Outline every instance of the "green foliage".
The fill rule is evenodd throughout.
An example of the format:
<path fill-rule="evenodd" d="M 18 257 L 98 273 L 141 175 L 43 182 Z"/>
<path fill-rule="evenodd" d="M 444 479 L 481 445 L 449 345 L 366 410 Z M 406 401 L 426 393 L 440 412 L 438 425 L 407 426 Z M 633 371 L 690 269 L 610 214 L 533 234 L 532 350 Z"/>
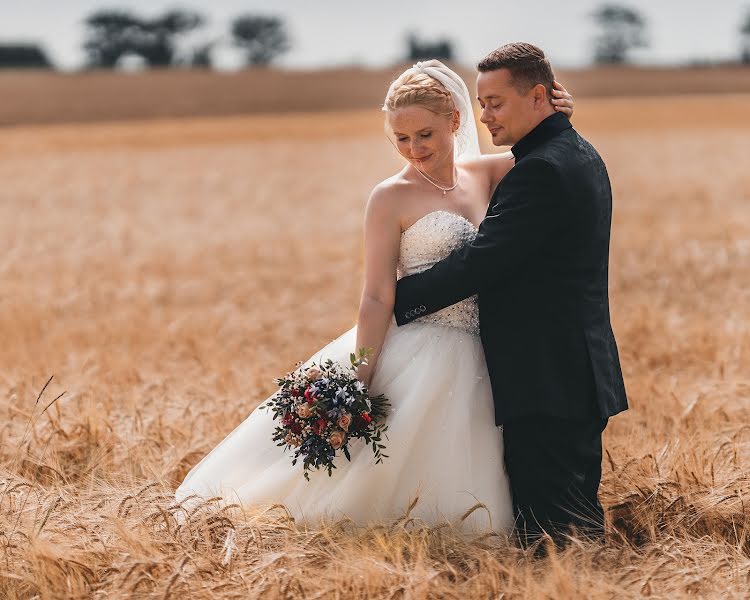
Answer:
<path fill-rule="evenodd" d="M 615 4 L 604 4 L 592 13 L 592 17 L 600 28 L 600 32 L 595 40 L 594 57 L 596 63 L 603 64 L 623 64 L 627 62 L 627 54 L 631 49 L 649 46 L 646 33 L 647 24 L 645 18 L 636 10 L 623 5 Z"/>
<path fill-rule="evenodd" d="M 0 68 L 37 68 L 48 69 L 53 67 L 53 66 L 46 53 L 40 46 L 33 44 L 2 44 L 0 47 Z"/>
<path fill-rule="evenodd" d="M 247 66 L 267 66 L 275 59 L 290 49 L 290 41 L 284 23 L 280 18 L 247 14 L 235 18 L 231 26 L 231 34 L 235 45 L 243 49 Z"/>
<path fill-rule="evenodd" d="M 750 65 L 750 11 L 747 12 L 744 22 L 740 27 L 740 32 L 743 36 L 741 58 L 742 63 Z"/>
<path fill-rule="evenodd" d="M 122 57 L 129 55 L 140 55 L 150 67 L 165 67 L 175 63 L 176 43 L 179 37 L 200 27 L 205 23 L 204 17 L 196 12 L 181 10 L 171 10 L 153 19 L 146 19 L 127 11 L 113 10 L 99 10 L 84 20 L 87 30 L 84 46 L 90 67 L 115 68 Z"/>

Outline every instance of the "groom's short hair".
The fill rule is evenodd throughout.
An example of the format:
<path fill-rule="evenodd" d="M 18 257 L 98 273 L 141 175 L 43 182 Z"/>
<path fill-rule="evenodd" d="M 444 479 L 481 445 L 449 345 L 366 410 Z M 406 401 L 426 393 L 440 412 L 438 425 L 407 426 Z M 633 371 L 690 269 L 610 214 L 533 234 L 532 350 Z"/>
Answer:
<path fill-rule="evenodd" d="M 522 42 L 515 42 L 504 45 L 485 56 L 477 65 L 478 71 L 483 72 L 505 69 L 510 71 L 512 84 L 520 94 L 526 94 L 537 84 L 543 84 L 550 96 L 554 80 L 554 75 L 550 64 L 543 51 L 533 44 Z"/>

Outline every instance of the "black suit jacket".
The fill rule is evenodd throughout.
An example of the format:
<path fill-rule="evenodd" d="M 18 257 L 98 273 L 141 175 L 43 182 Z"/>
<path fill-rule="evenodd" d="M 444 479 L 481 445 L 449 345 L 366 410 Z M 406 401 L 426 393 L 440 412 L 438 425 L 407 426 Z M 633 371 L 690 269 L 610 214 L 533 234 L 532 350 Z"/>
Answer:
<path fill-rule="evenodd" d="M 607 418 L 628 408 L 616 343 L 610 324 L 608 289 L 608 267 L 612 201 L 610 183 L 604 162 L 594 148 L 573 129 L 568 119 L 559 112 L 547 118 L 512 148 L 517 163 L 497 187 L 475 240 L 422 273 L 403 278 L 398 282 L 394 312 L 399 326 L 478 293 L 481 335 L 494 396 L 496 425 L 517 417 L 544 416 L 570 419 Z"/>

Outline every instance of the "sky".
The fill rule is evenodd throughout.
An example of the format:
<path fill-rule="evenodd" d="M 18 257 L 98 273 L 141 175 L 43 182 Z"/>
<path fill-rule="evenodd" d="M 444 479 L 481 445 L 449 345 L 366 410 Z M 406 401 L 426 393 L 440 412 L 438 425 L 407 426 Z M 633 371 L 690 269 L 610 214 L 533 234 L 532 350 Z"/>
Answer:
<path fill-rule="evenodd" d="M 34 41 L 42 44 L 55 64 L 61 69 L 76 69 L 83 65 L 85 56 L 80 47 L 84 34 L 83 18 L 95 10 L 105 8 L 124 8 L 145 16 L 154 16 L 169 8 L 177 7 L 197 10 L 209 18 L 207 27 L 187 42 L 226 36 L 232 17 L 246 13 L 276 15 L 285 19 L 294 47 L 278 63 L 282 67 L 307 69 L 357 64 L 373 67 L 389 66 L 405 55 L 407 32 L 414 32 L 426 40 L 447 37 L 453 41 L 459 62 L 470 66 L 497 46 L 513 41 L 529 41 L 543 48 L 556 67 L 580 67 L 590 63 L 592 40 L 598 30 L 589 16 L 601 0 L 453 0 L 378 0 L 367 2 L 355 0 L 213 0 L 209 2 L 164 2 L 160 0 L 138 0 L 107 2 L 99 0 L 0 0 L 0 42 Z M 632 61 L 643 64 L 679 64 L 703 59 L 716 60 L 732 59 L 738 56 L 740 44 L 739 25 L 750 12 L 750 0 L 625 0 L 624 4 L 638 10 L 647 20 L 651 47 L 633 52 Z M 239 56 L 228 43 L 220 46 L 215 56 L 218 67 L 230 69 L 239 66 Z"/>

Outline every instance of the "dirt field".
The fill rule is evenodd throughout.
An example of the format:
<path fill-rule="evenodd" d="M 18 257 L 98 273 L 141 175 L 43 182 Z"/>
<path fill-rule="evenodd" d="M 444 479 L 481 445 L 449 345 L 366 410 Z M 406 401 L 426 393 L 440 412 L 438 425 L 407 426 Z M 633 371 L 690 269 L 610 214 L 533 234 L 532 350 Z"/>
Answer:
<path fill-rule="evenodd" d="M 218 513 L 208 506 L 177 528 L 170 494 L 188 470 L 274 389 L 272 380 L 354 323 L 360 286 L 362 210 L 371 186 L 401 166 L 382 134 L 381 114 L 371 110 L 0 129 L 0 390 L 0 597 L 5 598 L 452 598 L 746 598 L 750 584 L 750 125 L 748 95 L 691 97 L 580 99 L 573 124 L 601 150 L 610 170 L 615 198 L 610 274 L 611 307 L 632 409 L 610 421 L 601 494 L 612 528 L 606 548 L 581 544 L 539 562 L 497 540 L 461 540 L 448 529 L 431 530 L 403 521 L 363 530 L 339 522 L 320 532 L 300 530 L 280 510 Z M 238 549 L 227 559 L 222 546 L 229 529 L 235 529 Z"/>
<path fill-rule="evenodd" d="M 387 69 L 334 69 L 321 71 L 249 70 L 234 72 L 218 72 L 172 69 L 163 71 L 155 70 L 128 74 L 104 71 L 73 73 L 50 73 L 27 71 L 0 71 L 0 126 L 68 122 L 87 122 L 178 117 L 232 116 L 245 114 L 332 111 L 379 108 L 390 82 L 408 65 L 398 65 Z M 622 67 L 556 71 L 556 75 L 577 98 L 583 98 L 750 93 L 750 68 L 737 66 L 727 67 L 674 69 Z M 475 76 L 473 69 L 456 67 L 472 88 Z"/>

